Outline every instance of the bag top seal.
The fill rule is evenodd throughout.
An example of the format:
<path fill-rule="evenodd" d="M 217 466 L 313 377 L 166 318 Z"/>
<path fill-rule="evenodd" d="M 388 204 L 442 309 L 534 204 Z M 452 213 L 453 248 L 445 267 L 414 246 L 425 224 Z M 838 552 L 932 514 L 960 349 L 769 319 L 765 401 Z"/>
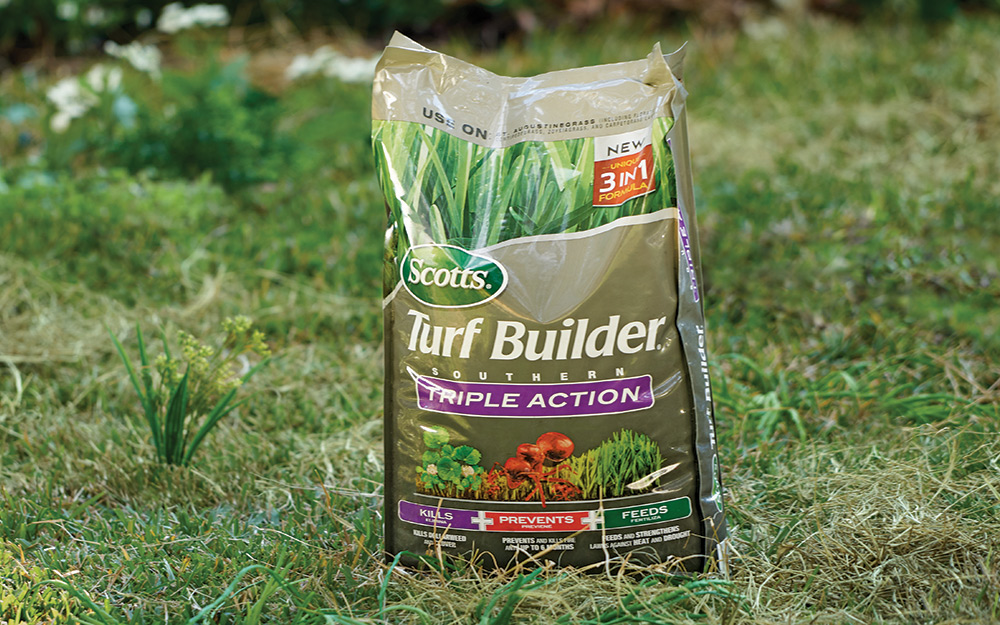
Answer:
<path fill-rule="evenodd" d="M 504 147 L 527 140 L 551 141 L 618 134 L 647 127 L 652 119 L 659 117 L 676 117 L 687 95 L 679 79 L 684 49 L 663 56 L 658 43 L 645 59 L 618 63 L 553 71 L 530 77 L 511 77 L 501 76 L 461 60 L 429 49 L 397 32 L 392 37 L 376 68 L 374 92 L 382 95 L 373 100 L 372 120 L 403 121 L 427 124 L 466 140 L 488 147 Z"/>

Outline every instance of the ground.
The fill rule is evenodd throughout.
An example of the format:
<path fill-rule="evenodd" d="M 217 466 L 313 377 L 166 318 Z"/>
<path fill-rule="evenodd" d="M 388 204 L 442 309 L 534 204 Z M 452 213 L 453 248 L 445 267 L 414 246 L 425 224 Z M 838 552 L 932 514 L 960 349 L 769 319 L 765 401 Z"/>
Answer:
<path fill-rule="evenodd" d="M 277 102 L 277 132 L 292 142 L 275 151 L 275 175 L 248 182 L 222 171 L 206 176 L 102 166 L 102 152 L 77 153 L 55 169 L 58 153 L 18 134 L 9 115 L 0 122 L 6 183 L 0 186 L 0 548 L 0 623 L 268 622 L 581 623 L 635 622 L 988 622 L 1000 619 L 1000 307 L 997 146 L 1000 141 L 997 19 L 977 15 L 934 28 L 906 23 L 850 25 L 831 21 L 769 22 L 735 33 L 649 32 L 627 24 L 580 33 L 537 33 L 485 54 L 462 40 L 439 42 L 444 50 L 503 73 L 514 74 L 643 57 L 656 39 L 669 48 L 689 38 L 689 110 L 703 254 L 711 362 L 734 560 L 726 581 L 598 574 L 525 567 L 496 575 L 459 562 L 425 573 L 386 565 L 381 555 L 382 474 L 380 282 L 384 215 L 367 142 L 368 85 L 319 79 L 292 84 L 263 77 L 282 55 L 258 50 L 247 65 L 251 83 Z M 246 313 L 265 333 L 276 358 L 245 388 L 249 400 L 210 434 L 189 468 L 157 464 L 137 399 L 109 332 L 137 359 L 136 323 L 151 337 L 182 330 L 209 339 L 224 317 Z M 5 107 L 19 94 L 43 107 L 39 78 L 11 72 L 0 79 Z"/>

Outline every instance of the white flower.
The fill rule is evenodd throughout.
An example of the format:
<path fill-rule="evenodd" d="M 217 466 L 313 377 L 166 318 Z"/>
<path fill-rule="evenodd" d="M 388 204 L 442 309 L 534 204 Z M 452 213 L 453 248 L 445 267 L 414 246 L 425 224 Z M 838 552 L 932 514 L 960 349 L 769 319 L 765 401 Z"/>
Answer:
<path fill-rule="evenodd" d="M 122 70 L 118 67 L 108 67 L 102 64 L 96 64 L 86 73 L 86 82 L 95 93 L 110 92 L 117 91 L 121 83 L 122 75 Z"/>
<path fill-rule="evenodd" d="M 378 57 L 365 58 L 359 57 L 348 57 L 325 45 L 316 50 L 311 54 L 297 55 L 285 71 L 286 79 L 293 80 L 318 74 L 348 82 L 362 83 L 372 81 Z"/>
<path fill-rule="evenodd" d="M 65 131 L 73 119 L 81 117 L 91 108 L 99 102 L 96 94 L 84 89 L 78 77 L 69 77 L 61 80 L 49 89 L 46 94 L 47 98 L 57 109 L 50 122 L 52 130 L 60 133 Z"/>
<path fill-rule="evenodd" d="M 312 60 L 310 56 L 306 55 L 296 55 L 285 71 L 285 77 L 289 80 L 296 80 L 302 77 L 315 73 L 312 64 Z"/>
<path fill-rule="evenodd" d="M 748 20 L 742 25 L 745 33 L 752 39 L 760 41 L 769 40 L 780 40 L 786 38 L 788 34 L 788 28 L 785 22 L 779 18 L 767 18 L 759 20 Z"/>
<path fill-rule="evenodd" d="M 86 11 L 84 17 L 84 21 L 89 25 L 94 26 L 103 24 L 107 17 L 107 13 L 101 7 L 95 6 L 89 6 Z"/>
<path fill-rule="evenodd" d="M 53 131 L 61 134 L 67 130 L 73 118 L 69 113 L 62 111 L 57 111 L 50 120 L 50 126 Z"/>
<path fill-rule="evenodd" d="M 186 16 L 186 12 L 181 3 L 172 3 L 165 6 L 157 22 L 157 29 L 163 32 L 172 34 L 190 27 L 191 25 Z"/>
<path fill-rule="evenodd" d="M 294 80 L 316 74 L 321 73 L 326 64 L 334 61 L 341 56 L 329 46 L 324 45 L 317 49 L 311 54 L 301 54 L 294 57 L 290 65 L 286 68 L 285 75 L 289 80 Z"/>
<path fill-rule="evenodd" d="M 343 57 L 336 63 L 327 65 L 324 71 L 324 75 L 331 77 L 335 77 L 345 82 L 361 83 L 373 81 L 375 69 L 378 61 L 378 56 L 370 58 L 350 57 Z"/>
<path fill-rule="evenodd" d="M 229 25 L 229 13 L 223 4 L 198 4 L 186 10 L 180 2 L 175 2 L 165 6 L 157 22 L 157 27 L 160 31 L 171 34 L 196 26 L 208 27 Z"/>
<path fill-rule="evenodd" d="M 430 475 L 437 475 L 438 473 L 438 469 L 435 464 L 428 464 L 426 468 L 426 472 Z"/>
<path fill-rule="evenodd" d="M 78 4 L 74 1 L 65 1 L 58 4 L 56 8 L 56 13 L 59 18 L 63 20 L 68 21 L 75 19 L 77 17 L 79 10 Z M 0 6 L 4 6 L 1 3 Z"/>
<path fill-rule="evenodd" d="M 475 474 L 475 470 L 472 466 L 468 465 L 461 465 L 461 475 L 465 477 L 470 477 Z"/>
<path fill-rule="evenodd" d="M 114 57 L 124 59 L 136 69 L 155 77 L 159 77 L 162 55 L 159 48 L 153 45 L 143 45 L 136 40 L 124 46 L 109 40 L 105 42 L 104 49 L 107 54 Z"/>
<path fill-rule="evenodd" d="M 64 78 L 48 89 L 46 96 L 56 109 L 50 121 L 50 128 L 57 133 L 63 133 L 73 120 L 82 117 L 100 101 L 97 94 L 118 91 L 122 78 L 122 70 L 118 67 L 111 67 L 101 64 L 97 64 L 90 68 L 83 78 L 77 77 Z"/>
<path fill-rule="evenodd" d="M 235 374 L 241 377 L 245 375 L 250 371 L 251 367 L 249 359 L 245 354 L 241 354 L 237 356 L 237 360 L 240 364 L 240 369 Z"/>
<path fill-rule="evenodd" d="M 135 21 L 137 26 L 144 29 L 152 24 L 153 16 L 153 12 L 147 8 L 140 8 L 135 14 Z"/>

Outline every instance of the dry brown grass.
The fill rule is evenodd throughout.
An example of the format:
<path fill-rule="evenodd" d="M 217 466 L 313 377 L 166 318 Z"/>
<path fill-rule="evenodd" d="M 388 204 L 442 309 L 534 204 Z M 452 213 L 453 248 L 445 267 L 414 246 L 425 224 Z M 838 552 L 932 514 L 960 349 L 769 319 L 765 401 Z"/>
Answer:
<path fill-rule="evenodd" d="M 821 448 L 772 464 L 768 475 L 736 474 L 729 481 L 736 528 L 733 579 L 752 605 L 750 622 L 785 622 L 807 613 L 818 622 L 833 623 L 883 621 L 894 622 L 989 622 L 997 617 L 1000 597 L 1000 517 L 997 502 L 1000 498 L 1000 446 L 993 436 L 929 429 L 911 433 L 911 437 L 862 448 Z M 928 444 L 937 447 L 939 453 L 927 454 Z"/>

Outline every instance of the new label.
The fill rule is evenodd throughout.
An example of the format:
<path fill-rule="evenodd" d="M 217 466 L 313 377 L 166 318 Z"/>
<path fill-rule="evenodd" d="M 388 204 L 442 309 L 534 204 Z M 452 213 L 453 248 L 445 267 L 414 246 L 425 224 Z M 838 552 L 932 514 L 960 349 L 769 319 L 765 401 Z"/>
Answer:
<path fill-rule="evenodd" d="M 595 137 L 595 149 L 593 206 L 598 207 L 607 207 L 618 206 L 631 199 L 651 193 L 657 188 L 654 171 L 654 157 L 652 145 L 652 126 L 644 129 L 608 136 Z"/>
<path fill-rule="evenodd" d="M 412 246 L 403 257 L 401 265 L 401 275 L 405 289 L 418 300 L 428 305 L 443 308 L 459 308 L 472 306 L 486 302 L 498 296 L 506 288 L 507 276 L 505 268 L 499 263 L 487 257 L 470 252 L 458 246 L 438 244 Z"/>

